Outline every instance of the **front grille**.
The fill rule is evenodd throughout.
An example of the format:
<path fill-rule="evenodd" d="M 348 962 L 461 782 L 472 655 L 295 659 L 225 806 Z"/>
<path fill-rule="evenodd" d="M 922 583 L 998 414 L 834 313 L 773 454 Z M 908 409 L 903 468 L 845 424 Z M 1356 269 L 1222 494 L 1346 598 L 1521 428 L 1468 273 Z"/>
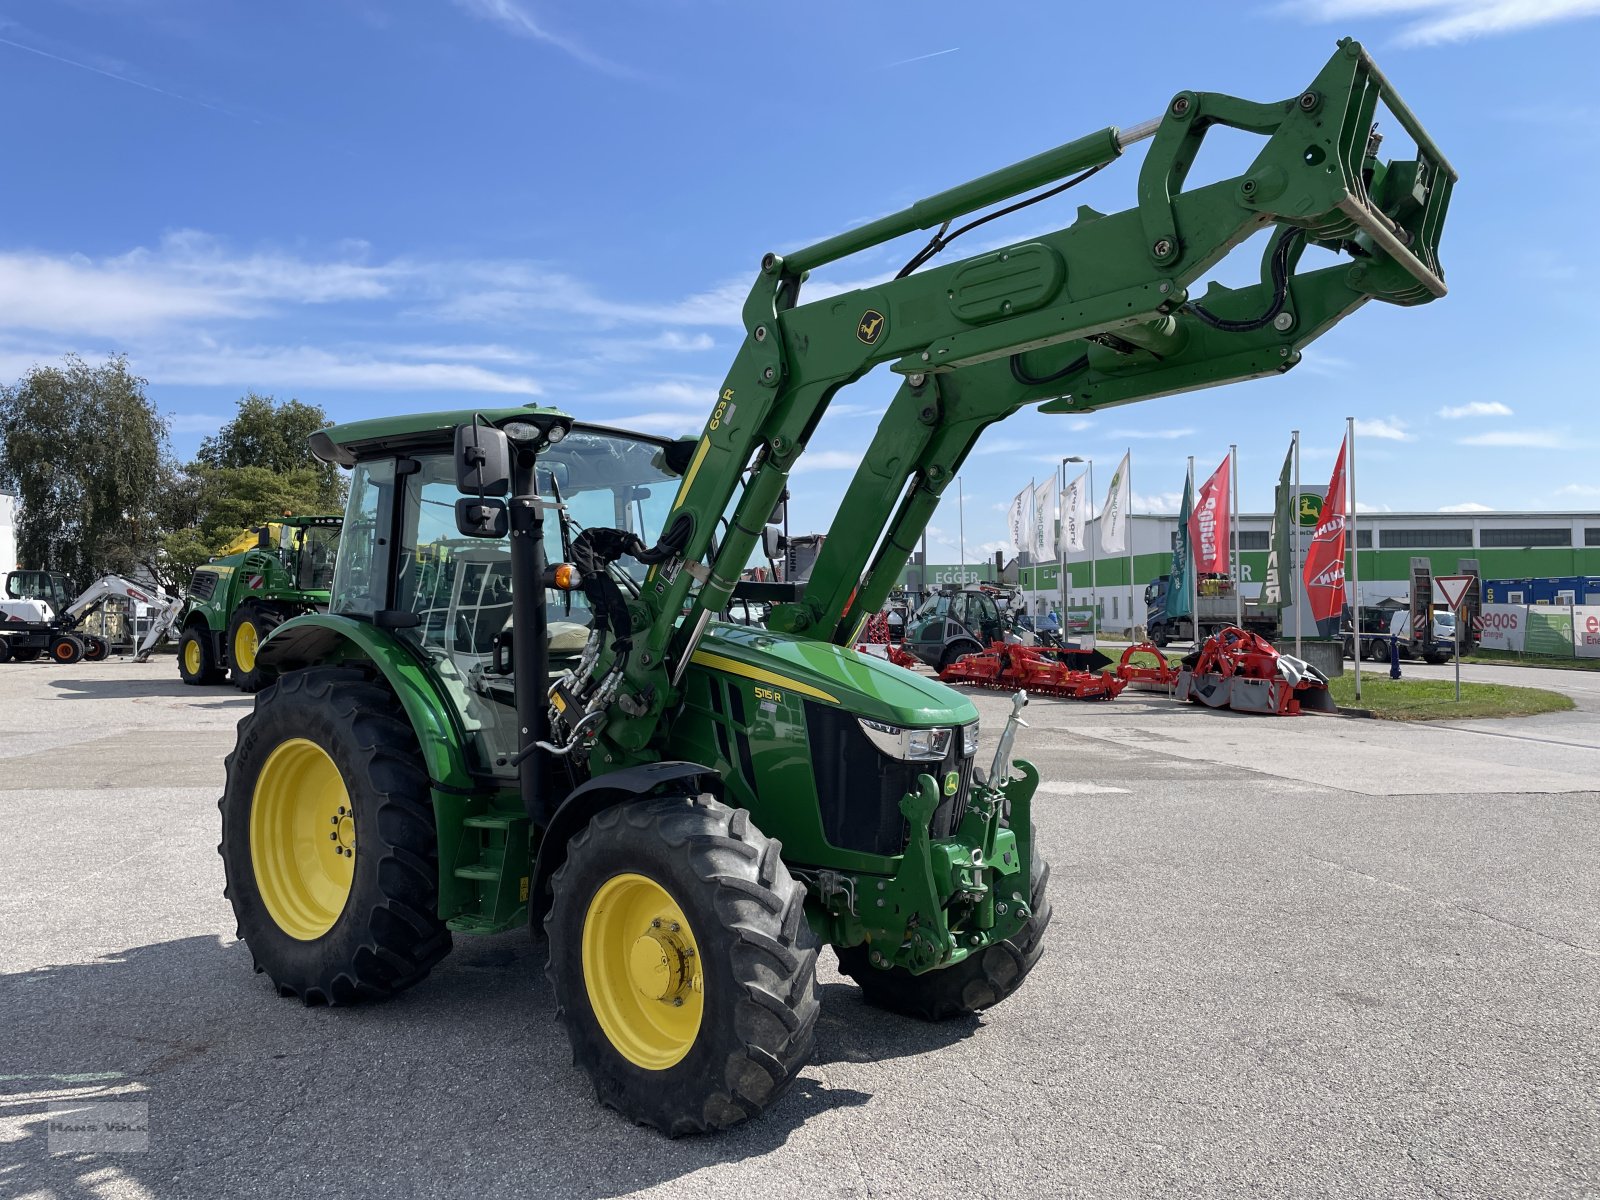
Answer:
<path fill-rule="evenodd" d="M 835 847 L 892 857 L 903 852 L 910 832 L 898 806 L 903 796 L 916 788 L 917 776 L 929 773 L 941 787 L 941 801 L 930 822 L 930 835 L 937 839 L 953 835 L 964 813 L 973 760 L 960 758 L 960 730 L 952 740 L 952 749 L 943 762 L 909 762 L 885 756 L 866 736 L 853 713 L 810 701 L 806 703 L 807 729 L 823 831 L 828 843 Z M 960 784 L 954 797 L 942 795 L 943 781 L 952 770 L 958 773 Z"/>
<path fill-rule="evenodd" d="M 190 597 L 202 601 L 210 601 L 215 593 L 220 577 L 216 572 L 201 569 L 194 572 L 187 590 Z"/>

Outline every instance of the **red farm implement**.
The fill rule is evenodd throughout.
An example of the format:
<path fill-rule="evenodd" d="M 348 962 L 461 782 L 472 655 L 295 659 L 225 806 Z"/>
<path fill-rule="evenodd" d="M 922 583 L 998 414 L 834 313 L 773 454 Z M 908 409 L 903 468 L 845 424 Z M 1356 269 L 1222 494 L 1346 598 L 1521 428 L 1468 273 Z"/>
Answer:
<path fill-rule="evenodd" d="M 1177 682 L 1176 698 L 1219 708 L 1273 715 L 1297 715 L 1303 711 L 1331 713 L 1336 711 L 1324 676 L 1304 661 L 1278 653 L 1272 645 L 1260 636 L 1235 627 L 1227 627 L 1207 639 L 1199 653 L 1186 659 Z"/>
<path fill-rule="evenodd" d="M 1127 686 L 1125 680 L 1100 670 L 1111 662 L 1099 651 L 1022 646 L 996 642 L 983 651 L 962 656 L 940 673 L 940 680 L 947 683 L 961 683 L 1007 691 L 1025 690 L 1031 695 L 1043 694 L 1083 700 L 1111 700 Z"/>

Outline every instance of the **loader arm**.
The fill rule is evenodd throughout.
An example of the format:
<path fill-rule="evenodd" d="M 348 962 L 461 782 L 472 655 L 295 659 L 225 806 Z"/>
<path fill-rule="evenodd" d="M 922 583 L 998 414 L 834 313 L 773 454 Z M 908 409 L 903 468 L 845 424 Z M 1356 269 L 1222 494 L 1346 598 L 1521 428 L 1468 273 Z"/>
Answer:
<path fill-rule="evenodd" d="M 803 594 L 773 611 L 769 627 L 844 643 L 862 618 L 882 604 L 945 489 L 985 428 L 1030 404 L 1054 414 L 1087 411 L 1289 370 L 1306 344 L 1370 299 L 1415 306 L 1445 294 L 1437 247 L 1456 174 L 1359 44 L 1346 39 L 1306 91 L 1267 105 L 1213 93 L 1180 91 L 1157 119 L 1124 133 L 1107 128 L 790 255 L 767 254 L 743 310 L 745 337 L 687 466 L 638 604 L 620 719 L 609 721 L 601 737 L 622 761 L 649 757 L 652 738 L 709 618 L 724 610 L 801 453 L 837 390 L 885 363 L 904 378 L 853 478 Z M 798 297 L 809 270 L 1114 161 L 1129 143 L 1152 137 L 1138 180 L 1138 205 L 1108 216 L 1083 208 L 1069 227 L 1017 244 L 805 304 Z M 1185 178 L 1207 130 L 1220 124 L 1262 136 L 1266 142 L 1244 174 L 1188 190 Z M 1191 298 L 1190 287 L 1241 242 L 1271 226 L 1259 283 Z M 1373 125 L 1381 101 L 1419 149 L 1415 160 L 1381 162 Z M 1308 245 L 1333 254 L 1320 269 L 1298 269 Z"/>

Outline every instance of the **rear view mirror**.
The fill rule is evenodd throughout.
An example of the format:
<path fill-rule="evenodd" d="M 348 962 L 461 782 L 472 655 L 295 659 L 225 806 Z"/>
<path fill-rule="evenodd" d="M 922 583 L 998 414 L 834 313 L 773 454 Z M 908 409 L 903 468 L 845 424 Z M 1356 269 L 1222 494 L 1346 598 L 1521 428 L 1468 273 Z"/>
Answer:
<path fill-rule="evenodd" d="M 494 427 L 474 423 L 457 426 L 455 445 L 456 481 L 459 492 L 471 496 L 506 496 L 510 490 L 510 456 L 508 439 L 502 431 Z"/>
<path fill-rule="evenodd" d="M 762 538 L 765 555 L 768 560 L 775 563 L 786 553 L 786 541 L 780 529 L 771 525 L 763 528 Z"/>
<path fill-rule="evenodd" d="M 456 527 L 463 536 L 482 538 L 502 538 L 507 535 L 509 524 L 508 506 L 504 499 L 489 497 L 482 498 L 464 497 L 455 503 Z"/>
<path fill-rule="evenodd" d="M 786 520 L 786 512 L 787 500 L 785 495 L 785 499 L 781 499 L 775 507 L 767 523 L 770 526 L 781 526 L 785 524 Z"/>

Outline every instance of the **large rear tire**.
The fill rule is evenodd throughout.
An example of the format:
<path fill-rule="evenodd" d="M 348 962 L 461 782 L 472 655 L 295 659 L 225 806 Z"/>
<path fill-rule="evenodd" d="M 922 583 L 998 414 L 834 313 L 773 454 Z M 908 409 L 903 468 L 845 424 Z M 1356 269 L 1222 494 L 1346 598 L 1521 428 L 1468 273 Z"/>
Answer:
<path fill-rule="evenodd" d="M 569 844 L 566 861 L 553 878 L 553 904 L 545 922 L 551 951 L 547 971 L 577 1065 L 589 1075 L 599 1101 L 671 1136 L 726 1128 L 761 1112 L 784 1092 L 810 1057 L 820 1007 L 814 989 L 817 943 L 804 915 L 805 888 L 783 866 L 780 843 L 763 836 L 745 813 L 704 797 L 663 796 L 629 802 L 601 811 Z"/>
<path fill-rule="evenodd" d="M 264 670 L 258 659 L 259 645 L 283 619 L 279 613 L 252 603 L 245 603 L 238 607 L 231 618 L 227 638 L 230 678 L 233 685 L 246 693 L 257 693 L 271 681 L 271 675 Z"/>
<path fill-rule="evenodd" d="M 180 640 L 177 658 L 180 677 L 183 683 L 196 686 L 214 684 L 221 681 L 222 671 L 216 665 L 211 636 L 208 629 L 198 623 L 185 629 Z"/>
<path fill-rule="evenodd" d="M 1018 934 L 950 967 L 917 975 L 898 967 L 883 969 L 871 965 L 866 944 L 837 949 L 840 970 L 859 985 L 867 1004 L 927 1021 L 940 1021 L 974 1013 L 992 1007 L 1014 994 L 1043 955 L 1043 934 L 1053 915 L 1047 888 L 1050 871 L 1048 863 L 1035 851 L 1032 868 L 1031 917 Z"/>
<path fill-rule="evenodd" d="M 226 787 L 220 803 L 226 887 L 242 937 L 280 995 L 298 997 L 306 1004 L 344 1004 L 387 997 L 421 980 L 451 947 L 451 934 L 437 916 L 438 884 L 437 842 L 428 782 L 416 738 L 392 695 L 354 670 L 316 668 L 290 673 L 259 694 L 253 711 L 239 723 L 237 745 L 226 761 Z"/>

